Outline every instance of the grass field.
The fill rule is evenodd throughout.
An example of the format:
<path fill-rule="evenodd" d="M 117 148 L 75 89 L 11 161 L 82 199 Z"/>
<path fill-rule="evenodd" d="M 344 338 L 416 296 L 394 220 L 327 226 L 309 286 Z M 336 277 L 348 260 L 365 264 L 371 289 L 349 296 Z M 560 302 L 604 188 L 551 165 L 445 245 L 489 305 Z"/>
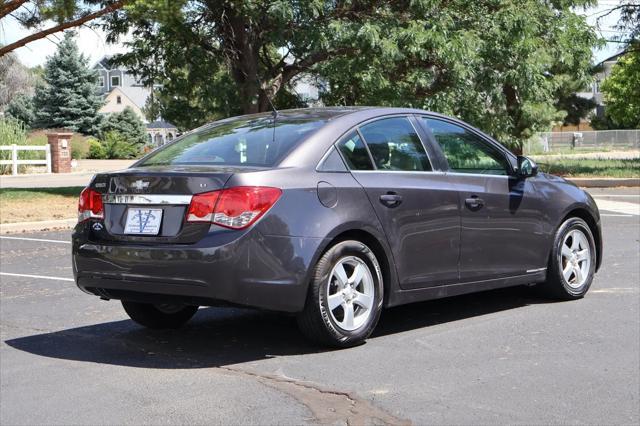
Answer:
<path fill-rule="evenodd" d="M 79 194 L 83 188 L 81 187 L 61 187 L 59 188 L 15 189 L 8 188 L 6 189 L 0 189 L 0 223 L 8 223 L 38 221 L 62 219 L 74 218 L 77 214 L 77 204 Z"/>
<path fill-rule="evenodd" d="M 636 178 L 640 177 L 640 158 L 626 159 L 591 159 L 569 158 L 564 157 L 556 158 L 546 158 L 543 156 L 532 156 L 538 162 L 539 170 L 544 172 L 567 177 L 602 177 L 625 178 Z"/>

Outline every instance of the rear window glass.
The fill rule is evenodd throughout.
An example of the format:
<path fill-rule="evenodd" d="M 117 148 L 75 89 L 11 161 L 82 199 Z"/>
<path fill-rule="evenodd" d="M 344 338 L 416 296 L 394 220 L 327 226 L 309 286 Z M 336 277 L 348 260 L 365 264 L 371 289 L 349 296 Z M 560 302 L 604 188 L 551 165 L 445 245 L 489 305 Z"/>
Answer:
<path fill-rule="evenodd" d="M 338 147 L 348 165 L 349 169 L 354 170 L 373 170 L 373 166 L 366 148 L 363 142 L 357 133 L 353 132 L 339 143 Z"/>
<path fill-rule="evenodd" d="M 144 159 L 138 166 L 169 165 L 239 165 L 269 167 L 277 164 L 303 139 L 308 136 L 324 124 L 324 120 L 287 119 L 286 117 L 277 117 L 275 125 L 272 117 L 247 120 L 238 120 L 219 124 L 190 134 L 154 152 Z"/>

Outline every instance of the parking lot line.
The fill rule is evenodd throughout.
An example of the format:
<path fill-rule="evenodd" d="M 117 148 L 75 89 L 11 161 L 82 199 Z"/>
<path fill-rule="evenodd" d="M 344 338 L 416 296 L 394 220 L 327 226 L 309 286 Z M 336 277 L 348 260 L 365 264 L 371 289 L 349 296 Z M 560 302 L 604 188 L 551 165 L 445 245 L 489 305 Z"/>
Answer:
<path fill-rule="evenodd" d="M 631 198 L 639 198 L 640 194 L 592 194 L 593 198 L 608 198 L 612 197 Z"/>
<path fill-rule="evenodd" d="M 35 241 L 36 242 L 47 242 L 56 243 L 67 244 L 71 244 L 71 242 L 70 241 L 58 240 L 42 239 L 36 238 L 16 237 L 4 236 L 0 236 L 0 239 L 15 240 Z"/>
<path fill-rule="evenodd" d="M 46 276 L 37 275 L 23 274 L 0 272 L 0 275 L 8 276 L 23 277 L 32 278 L 43 279 L 54 280 L 65 281 L 69 281 L 73 282 L 75 280 L 71 278 L 56 277 Z"/>

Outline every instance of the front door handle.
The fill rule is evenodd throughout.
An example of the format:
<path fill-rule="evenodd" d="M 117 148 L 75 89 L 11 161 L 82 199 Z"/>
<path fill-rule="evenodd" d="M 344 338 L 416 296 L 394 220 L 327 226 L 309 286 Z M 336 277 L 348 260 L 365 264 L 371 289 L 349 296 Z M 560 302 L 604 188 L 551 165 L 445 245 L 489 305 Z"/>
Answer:
<path fill-rule="evenodd" d="M 401 204 L 402 200 L 402 196 L 394 192 L 389 192 L 386 194 L 384 194 L 380 196 L 380 202 L 387 207 L 392 208 L 396 207 Z"/>
<path fill-rule="evenodd" d="M 483 207 L 484 205 L 484 201 L 480 198 L 477 196 L 473 195 L 465 200 L 465 204 L 471 209 L 473 210 L 477 210 Z"/>

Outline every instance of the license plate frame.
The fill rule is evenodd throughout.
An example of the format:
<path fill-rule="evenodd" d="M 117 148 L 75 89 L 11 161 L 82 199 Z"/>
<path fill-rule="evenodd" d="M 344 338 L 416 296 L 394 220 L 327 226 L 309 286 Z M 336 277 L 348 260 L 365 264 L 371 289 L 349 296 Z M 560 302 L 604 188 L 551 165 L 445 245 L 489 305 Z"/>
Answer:
<path fill-rule="evenodd" d="M 145 235 L 154 236 L 159 234 L 161 229 L 163 210 L 162 208 L 129 207 L 127 210 L 124 233 L 128 235 Z"/>

